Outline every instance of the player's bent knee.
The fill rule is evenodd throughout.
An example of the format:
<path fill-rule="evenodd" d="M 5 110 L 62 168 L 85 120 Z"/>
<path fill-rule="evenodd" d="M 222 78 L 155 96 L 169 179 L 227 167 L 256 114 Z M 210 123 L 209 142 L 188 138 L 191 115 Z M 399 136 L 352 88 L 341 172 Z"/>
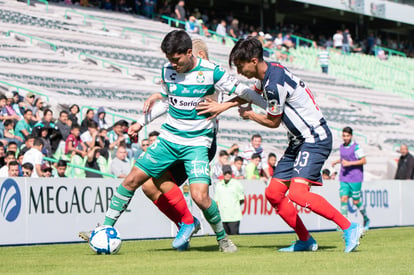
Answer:
<path fill-rule="evenodd" d="M 267 200 L 274 206 L 280 203 L 285 197 L 286 191 L 287 191 L 287 187 L 284 183 L 276 179 L 274 177 L 269 185 L 265 190 L 265 195 Z"/>
<path fill-rule="evenodd" d="M 147 180 L 141 187 L 142 189 L 144 194 L 150 199 L 153 201 L 157 200 L 160 195 L 162 194 L 160 190 L 156 187 L 152 181 L 153 180 Z"/>
<path fill-rule="evenodd" d="M 142 170 L 134 166 L 128 175 L 124 180 L 122 183 L 123 186 L 130 190 L 135 190 L 139 187 L 146 181 L 149 179 L 149 176 L 145 174 Z"/>
<path fill-rule="evenodd" d="M 301 181 L 300 182 L 293 180 L 290 187 L 288 197 L 290 200 L 302 206 L 306 205 L 305 194 L 309 192 L 309 186 Z"/>

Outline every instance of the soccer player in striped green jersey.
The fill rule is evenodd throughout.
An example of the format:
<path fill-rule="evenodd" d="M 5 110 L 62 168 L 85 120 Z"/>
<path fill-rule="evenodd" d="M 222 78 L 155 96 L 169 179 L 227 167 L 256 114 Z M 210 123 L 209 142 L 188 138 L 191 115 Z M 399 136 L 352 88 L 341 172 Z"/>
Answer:
<path fill-rule="evenodd" d="M 188 176 L 192 198 L 201 210 L 215 232 L 219 246 L 219 250 L 225 252 L 236 252 L 237 248 L 226 235 L 217 205 L 209 196 L 208 187 L 210 182 L 209 169 L 208 149 L 211 145 L 214 134 L 215 124 L 214 120 L 209 120 L 210 114 L 197 115 L 196 107 L 208 97 L 214 97 L 218 91 L 230 95 L 234 94 L 265 109 L 266 104 L 262 97 L 230 75 L 221 67 L 210 62 L 193 56 L 191 38 L 185 31 L 176 30 L 167 34 L 162 42 L 161 47 L 169 62 L 162 69 L 163 86 L 161 96 L 168 100 L 169 106 L 166 120 L 161 129 L 161 133 L 157 140 L 150 146 L 142 158 L 137 159 L 134 167 L 118 188 L 113 197 L 105 218 L 104 225 L 114 225 L 122 213 L 127 207 L 136 189 L 150 178 L 159 178 L 173 164 L 177 161 L 183 161 Z M 173 248 L 178 248 L 186 243 L 194 232 L 195 224 L 183 224 L 180 229 L 173 243 Z M 167 192 L 162 183 L 158 187 L 163 193 Z"/>

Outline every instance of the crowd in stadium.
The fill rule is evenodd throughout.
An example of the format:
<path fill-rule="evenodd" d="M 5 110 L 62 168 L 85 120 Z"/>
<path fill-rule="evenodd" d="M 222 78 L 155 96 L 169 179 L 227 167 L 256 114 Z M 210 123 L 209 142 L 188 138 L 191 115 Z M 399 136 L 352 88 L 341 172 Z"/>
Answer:
<path fill-rule="evenodd" d="M 79 167 L 87 167 L 122 178 L 126 177 L 134 163 L 134 159 L 140 156 L 155 140 L 159 134 L 156 130 L 148 134 L 148 138 L 143 139 L 139 142 L 137 138 L 132 138 L 127 134 L 129 123 L 124 120 L 120 120 L 111 125 L 105 119 L 106 113 L 104 108 L 100 107 L 96 112 L 92 109 L 87 110 L 82 121 L 79 120 L 80 107 L 74 103 L 66 110 L 61 110 L 56 120 L 52 109 L 41 98 L 30 92 L 23 97 L 17 91 L 0 94 L 0 175 L 7 177 L 17 176 L 46 177 L 102 177 L 102 173 L 96 173 L 91 170 L 75 169 Z M 276 156 L 272 153 L 266 155 L 261 146 L 262 138 L 256 133 L 244 150 L 239 155 L 239 147 L 236 143 L 230 149 L 217 152 L 218 159 L 212 168 L 213 181 L 217 182 L 223 178 L 222 169 L 224 165 L 231 165 L 234 174 L 237 179 L 259 179 L 266 180 L 271 178 L 276 161 Z M 53 158 L 59 161 L 52 163 L 43 159 L 45 157 Z M 74 164 L 75 168 L 71 168 Z"/>
<path fill-rule="evenodd" d="M 257 36 L 263 43 L 266 48 L 288 51 L 290 47 L 294 47 L 296 44 L 295 38 L 290 35 L 295 35 L 315 41 L 313 45 L 322 45 L 328 48 L 335 48 L 335 44 L 334 39 L 335 33 L 316 33 L 309 29 L 308 25 L 280 24 L 273 26 L 268 26 L 262 29 L 260 27 L 241 22 L 234 17 L 231 12 L 226 16 L 222 18 L 218 17 L 214 11 L 202 11 L 196 8 L 191 11 L 185 7 L 185 1 L 164 1 L 136 0 L 133 1 L 125 0 L 53 0 L 56 2 L 64 2 L 69 5 L 74 4 L 97 7 L 103 9 L 129 13 L 142 15 L 151 18 L 155 18 L 160 15 L 172 17 L 187 22 L 182 27 L 191 32 L 199 32 L 198 27 L 214 31 L 221 35 L 226 35 L 236 38 L 251 36 Z M 409 40 L 398 40 L 391 36 L 384 37 L 380 34 L 369 33 L 367 37 L 355 37 L 350 45 L 349 52 L 363 53 L 373 55 L 383 54 L 374 46 L 380 46 L 403 52 L 410 57 L 414 57 L 414 53 L 413 42 Z M 306 46 L 311 46 L 305 42 L 299 42 Z M 206 31 L 205 35 L 210 35 Z"/>

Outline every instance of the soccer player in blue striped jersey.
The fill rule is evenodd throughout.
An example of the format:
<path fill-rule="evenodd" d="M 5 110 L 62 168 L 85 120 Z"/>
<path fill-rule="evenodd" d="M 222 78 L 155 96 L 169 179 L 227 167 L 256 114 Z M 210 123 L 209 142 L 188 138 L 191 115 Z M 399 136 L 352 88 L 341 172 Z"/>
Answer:
<path fill-rule="evenodd" d="M 361 225 L 352 223 L 320 195 L 310 192 L 311 185 L 322 186 L 320 170 L 332 150 L 332 136 L 325 119 L 308 86 L 300 79 L 279 63 L 266 62 L 263 58 L 263 49 L 260 41 L 254 38 L 240 39 L 232 49 L 229 59 L 229 65 L 235 64 L 238 72 L 248 78 L 256 78 L 258 81 L 255 88 L 262 92 L 263 97 L 267 103 L 267 114 L 258 114 L 252 111 L 251 107 L 239 107 L 240 114 L 243 118 L 252 120 L 264 126 L 271 128 L 277 128 L 282 124 L 288 129 L 289 145 L 276 167 L 271 181 L 265 192 L 266 197 L 285 222 L 294 229 L 299 238 L 292 246 L 278 250 L 284 252 L 307 251 L 315 251 L 319 247 L 302 222 L 292 202 L 307 208 L 320 215 L 336 223 L 344 232 L 345 252 L 351 252 L 357 247 L 362 231 Z M 214 116 L 229 108 L 239 104 L 234 101 L 230 101 L 220 105 L 211 101 L 201 105 L 199 115 L 208 112 L 213 112 Z M 289 189 L 289 195 L 285 195 Z"/>
<path fill-rule="evenodd" d="M 162 79 L 163 83 L 162 96 L 168 99 L 169 107 L 165 123 L 161 127 L 160 136 L 148 149 L 142 158 L 137 159 L 134 167 L 118 188 L 111 200 L 110 206 L 106 214 L 104 225 L 113 226 L 128 205 L 136 189 L 150 178 L 160 178 L 167 169 L 177 161 L 183 161 L 189 181 L 192 198 L 201 210 L 216 234 L 220 251 L 227 252 L 237 252 L 237 247 L 228 239 L 224 230 L 217 204 L 209 197 L 208 188 L 210 181 L 209 170 L 208 149 L 211 145 L 214 135 L 215 126 L 213 121 L 208 119 L 210 114 L 198 115 L 195 107 L 209 96 L 214 96 L 217 91 L 229 94 L 235 94 L 248 101 L 260 102 L 264 108 L 264 102 L 257 99 L 258 94 L 241 83 L 236 79 L 228 74 L 219 66 L 205 60 L 195 58 L 192 53 L 192 41 L 188 34 L 181 30 L 176 30 L 167 34 L 162 42 L 161 47 L 169 62 L 162 68 Z M 181 236 L 182 243 L 177 243 L 172 246 L 180 247 L 191 237 L 195 228 L 195 224 L 187 224 L 181 227 L 176 237 Z M 162 183 L 158 188 L 165 194 Z"/>

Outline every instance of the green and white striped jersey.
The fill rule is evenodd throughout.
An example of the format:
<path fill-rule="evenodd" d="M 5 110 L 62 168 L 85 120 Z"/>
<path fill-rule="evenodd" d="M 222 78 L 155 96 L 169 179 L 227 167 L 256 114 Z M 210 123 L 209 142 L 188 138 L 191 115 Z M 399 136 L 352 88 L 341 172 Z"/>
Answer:
<path fill-rule="evenodd" d="M 210 147 L 214 133 L 215 123 L 213 120 L 206 120 L 210 115 L 197 115 L 196 106 L 207 97 L 214 97 L 220 92 L 230 95 L 236 92 L 246 89 L 247 87 L 241 84 L 237 79 L 230 75 L 221 67 L 208 61 L 198 58 L 196 67 L 190 71 L 185 73 L 177 73 L 169 63 L 163 66 L 162 73 L 163 86 L 161 94 L 165 97 L 168 97 L 169 108 L 166 121 L 161 127 L 160 136 L 170 142 L 182 145 Z"/>

